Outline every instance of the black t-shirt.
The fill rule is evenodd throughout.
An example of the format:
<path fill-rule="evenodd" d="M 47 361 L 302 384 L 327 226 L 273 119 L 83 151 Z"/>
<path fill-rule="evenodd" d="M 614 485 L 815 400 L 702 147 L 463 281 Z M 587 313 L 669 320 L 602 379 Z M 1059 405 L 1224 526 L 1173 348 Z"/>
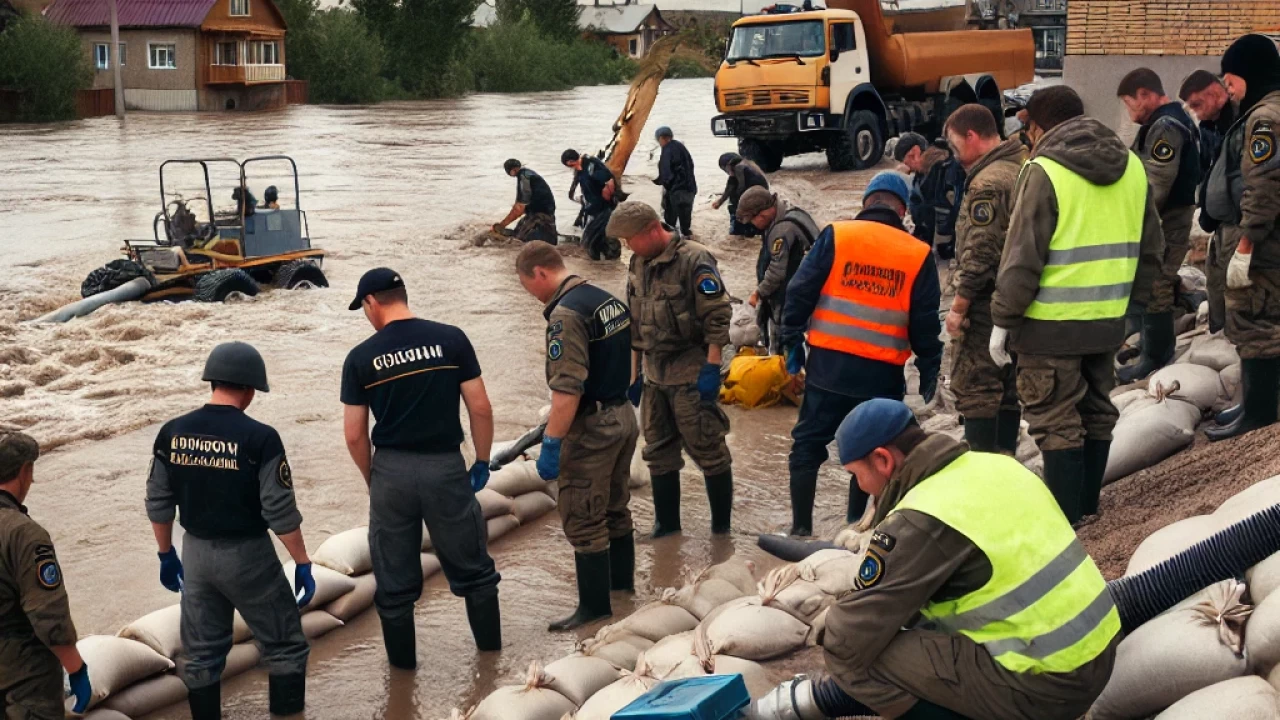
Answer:
<path fill-rule="evenodd" d="M 481 376 L 481 371 L 473 347 L 463 331 L 457 327 L 418 318 L 394 321 L 352 350 L 344 363 L 341 398 L 343 404 L 369 406 L 376 421 L 372 434 L 372 442 L 377 447 L 429 453 L 456 451 L 464 438 L 459 416 L 461 384 Z"/>

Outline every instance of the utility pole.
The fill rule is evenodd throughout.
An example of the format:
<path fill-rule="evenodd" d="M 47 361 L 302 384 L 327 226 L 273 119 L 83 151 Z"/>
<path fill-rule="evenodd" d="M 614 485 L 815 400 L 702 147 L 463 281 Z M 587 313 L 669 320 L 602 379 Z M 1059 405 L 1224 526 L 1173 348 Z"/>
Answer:
<path fill-rule="evenodd" d="M 117 7 L 117 0 L 107 0 L 110 17 L 110 24 L 111 46 L 108 52 L 108 56 L 113 72 L 114 99 L 115 115 L 119 118 L 125 118 L 125 106 L 123 93 L 122 72 L 120 60 L 120 48 L 119 27 Z"/>

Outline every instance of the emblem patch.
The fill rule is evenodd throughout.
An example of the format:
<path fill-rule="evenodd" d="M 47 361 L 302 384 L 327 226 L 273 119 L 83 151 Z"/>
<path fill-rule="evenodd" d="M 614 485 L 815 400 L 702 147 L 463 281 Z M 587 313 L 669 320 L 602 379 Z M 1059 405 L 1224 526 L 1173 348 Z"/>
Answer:
<path fill-rule="evenodd" d="M 553 337 L 559 334 L 563 331 L 563 325 L 562 321 L 558 320 L 550 325 L 547 332 L 549 337 Z"/>
<path fill-rule="evenodd" d="M 1265 130 L 1260 125 L 1250 137 L 1249 151 L 1251 160 L 1255 165 L 1263 163 L 1271 159 L 1275 153 L 1275 136 L 1268 125 Z"/>
<path fill-rule="evenodd" d="M 776 255 L 780 253 L 783 248 L 784 242 L 783 238 L 779 237 L 774 242 L 772 248 L 772 254 Z"/>
<path fill-rule="evenodd" d="M 278 470 L 278 481 L 281 486 L 286 489 L 292 489 L 293 485 L 292 473 L 287 458 L 282 458 Z"/>
<path fill-rule="evenodd" d="M 39 562 L 37 566 L 37 579 L 41 586 L 49 590 L 57 589 L 61 584 L 61 576 L 59 568 L 55 560 L 46 559 Z"/>
<path fill-rule="evenodd" d="M 877 585 L 883 577 L 885 569 L 885 563 L 879 554 L 872 549 L 868 549 L 864 558 L 863 562 L 859 568 L 855 584 L 858 589 L 868 589 Z"/>
<path fill-rule="evenodd" d="M 995 215 L 993 203 L 989 200 L 978 200 L 971 205 L 970 212 L 970 218 L 973 225 L 978 226 L 985 226 L 989 225 L 994 221 Z"/>
<path fill-rule="evenodd" d="M 553 340 L 549 343 L 547 353 L 550 360 L 555 361 L 561 358 L 563 352 L 562 341 L 558 338 Z"/>
<path fill-rule="evenodd" d="M 1154 160 L 1161 163 L 1170 163 L 1174 158 L 1176 153 L 1173 145 L 1166 140 L 1160 139 L 1154 145 L 1151 151 L 1151 155 Z"/>
<path fill-rule="evenodd" d="M 892 551 L 896 545 L 896 540 L 893 536 L 883 532 L 877 531 L 872 534 L 870 542 L 873 545 L 882 549 L 887 553 Z"/>
<path fill-rule="evenodd" d="M 703 295 L 709 297 L 719 297 L 723 292 L 723 285 L 715 269 L 708 265 L 703 265 L 696 268 L 695 275 L 695 286 L 698 292 Z"/>

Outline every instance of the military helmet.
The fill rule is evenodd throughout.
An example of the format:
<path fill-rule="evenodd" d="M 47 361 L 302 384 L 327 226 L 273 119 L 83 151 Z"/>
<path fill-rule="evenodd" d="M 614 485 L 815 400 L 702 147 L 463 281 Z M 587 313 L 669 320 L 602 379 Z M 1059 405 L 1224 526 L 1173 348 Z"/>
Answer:
<path fill-rule="evenodd" d="M 241 342 L 221 343 L 213 349 L 206 362 L 202 378 L 203 381 L 218 382 L 252 388 L 262 392 L 269 392 L 265 363 L 260 353 L 251 345 Z"/>

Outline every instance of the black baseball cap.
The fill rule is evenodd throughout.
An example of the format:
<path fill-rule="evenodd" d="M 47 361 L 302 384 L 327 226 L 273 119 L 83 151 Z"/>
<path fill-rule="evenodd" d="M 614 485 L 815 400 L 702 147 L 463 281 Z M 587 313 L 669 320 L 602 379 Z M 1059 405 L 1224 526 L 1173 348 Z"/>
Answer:
<path fill-rule="evenodd" d="M 363 300 L 370 295 L 393 289 L 406 287 L 400 274 L 392 269 L 384 267 L 379 267 L 366 272 L 359 281 L 355 298 L 348 308 L 353 311 L 361 308 Z"/>
<path fill-rule="evenodd" d="M 913 132 L 908 132 L 901 135 L 895 147 L 894 154 L 894 159 L 898 162 L 902 162 L 909 151 L 917 146 L 923 151 L 929 147 L 929 143 L 923 135 Z"/>

